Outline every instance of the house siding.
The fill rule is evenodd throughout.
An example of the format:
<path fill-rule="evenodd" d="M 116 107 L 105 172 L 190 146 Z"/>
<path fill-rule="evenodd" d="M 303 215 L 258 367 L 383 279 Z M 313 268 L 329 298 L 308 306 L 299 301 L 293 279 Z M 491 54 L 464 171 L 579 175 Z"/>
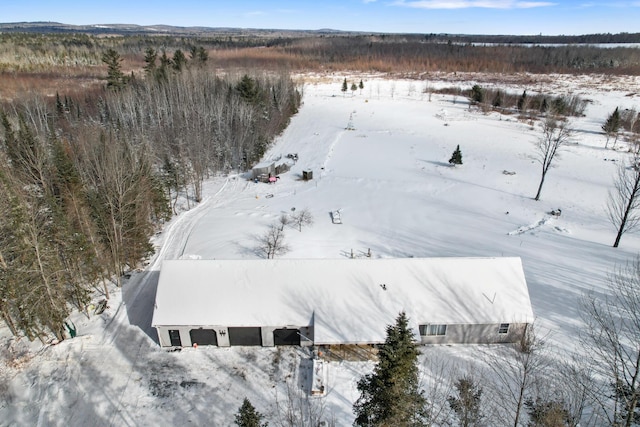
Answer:
<path fill-rule="evenodd" d="M 514 343 L 520 341 L 526 331 L 527 323 L 510 323 L 508 332 L 502 335 L 498 332 L 501 324 L 447 324 L 446 335 L 430 336 L 421 335 L 419 338 L 419 344 L 483 344 Z"/>
<path fill-rule="evenodd" d="M 218 347 L 230 347 L 228 326 L 216 326 L 190 325 L 188 326 L 157 326 L 156 328 L 158 335 L 160 347 L 172 347 L 169 332 L 171 330 L 178 330 L 180 335 L 181 343 L 181 347 L 190 347 L 194 345 L 191 339 L 190 331 L 194 329 L 215 329 Z M 269 347 L 274 345 L 274 331 L 277 329 L 289 328 L 287 329 L 299 329 L 302 335 L 300 344 L 302 347 L 314 345 L 312 341 L 307 338 L 313 339 L 313 328 L 310 326 L 288 326 L 264 326 L 260 327 L 262 340 L 262 346 Z"/>

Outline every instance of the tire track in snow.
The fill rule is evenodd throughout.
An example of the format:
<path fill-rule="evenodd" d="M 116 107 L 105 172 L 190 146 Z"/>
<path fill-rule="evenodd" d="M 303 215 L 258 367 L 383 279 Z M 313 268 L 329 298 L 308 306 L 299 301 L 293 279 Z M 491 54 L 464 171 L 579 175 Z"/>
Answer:
<path fill-rule="evenodd" d="M 159 244 L 159 248 L 142 274 L 133 275 L 131 280 L 125 286 L 135 289 L 126 294 L 123 291 L 123 297 L 114 314 L 105 326 L 102 342 L 106 342 L 108 336 L 109 343 L 113 343 L 120 333 L 122 325 L 133 325 L 141 323 L 137 319 L 151 319 L 155 301 L 140 301 L 140 296 L 148 294 L 151 286 L 155 284 L 163 260 L 178 258 L 188 242 L 189 237 L 197 220 L 206 214 L 209 208 L 219 206 L 232 199 L 221 200 L 217 203 L 213 203 L 219 200 L 219 195 L 228 191 L 237 192 L 238 184 L 238 177 L 227 177 L 222 185 L 213 196 L 205 197 L 197 206 L 177 216 L 174 220 L 169 222 L 162 231 L 163 237 Z M 135 313 L 136 319 L 131 319 L 131 313 Z M 126 305 L 130 305 L 129 310 L 122 308 Z M 112 325 L 116 329 L 109 333 Z M 246 187 L 240 191 L 244 191 Z"/>
<path fill-rule="evenodd" d="M 509 235 L 519 235 L 539 228 L 549 223 L 552 218 L 547 215 L 538 221 L 530 225 L 522 226 L 515 230 L 507 233 Z M 551 228 L 555 231 L 569 233 L 571 232 L 568 229 L 554 225 Z"/>
<path fill-rule="evenodd" d="M 334 150 L 335 147 L 339 141 L 342 137 L 345 131 L 340 131 L 337 135 L 334 140 L 329 147 L 325 160 L 322 165 L 321 173 L 321 177 L 325 175 L 327 170 L 327 166 L 332 157 Z"/>

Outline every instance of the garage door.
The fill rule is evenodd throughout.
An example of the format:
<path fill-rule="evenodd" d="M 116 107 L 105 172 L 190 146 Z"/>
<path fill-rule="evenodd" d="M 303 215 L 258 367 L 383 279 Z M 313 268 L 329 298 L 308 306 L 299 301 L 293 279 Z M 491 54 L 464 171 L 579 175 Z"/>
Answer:
<path fill-rule="evenodd" d="M 192 345 L 196 343 L 200 346 L 203 345 L 212 345 L 217 346 L 217 339 L 216 332 L 212 329 L 193 329 L 189 331 Z"/>
<path fill-rule="evenodd" d="M 169 333 L 171 346 L 178 347 L 182 346 L 181 341 L 180 334 L 179 330 L 169 330 Z"/>
<path fill-rule="evenodd" d="M 262 346 L 261 329 L 258 327 L 228 327 L 230 345 L 235 346 Z"/>
<path fill-rule="evenodd" d="M 281 345 L 300 345 L 300 338 L 299 329 L 275 329 L 274 332 L 274 343 L 276 346 Z"/>

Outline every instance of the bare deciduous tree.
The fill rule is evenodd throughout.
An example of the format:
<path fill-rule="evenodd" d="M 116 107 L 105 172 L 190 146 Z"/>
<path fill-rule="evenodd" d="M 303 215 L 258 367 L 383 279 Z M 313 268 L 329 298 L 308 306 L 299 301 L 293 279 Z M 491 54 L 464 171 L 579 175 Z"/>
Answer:
<path fill-rule="evenodd" d="M 539 380 L 539 374 L 548 363 L 544 356 L 545 348 L 545 342 L 537 336 L 533 325 L 529 325 L 523 339 L 516 347 L 516 351 L 512 357 L 507 356 L 501 363 L 495 363 L 495 360 L 488 361 L 488 365 L 492 370 L 496 378 L 494 394 L 498 395 L 504 403 L 503 410 L 508 412 L 496 415 L 500 418 L 501 424 L 517 427 L 520 423 L 527 394 Z"/>
<path fill-rule="evenodd" d="M 582 339 L 588 359 L 595 373 L 604 379 L 608 392 L 596 396 L 607 418 L 606 422 L 610 425 L 630 427 L 638 422 L 638 401 L 640 397 L 640 256 L 632 262 L 618 268 L 610 275 L 607 296 L 587 295 L 583 297 L 581 313 L 586 324 Z"/>
<path fill-rule="evenodd" d="M 279 217 L 278 222 L 279 226 L 281 231 L 284 231 L 285 227 L 291 223 L 292 219 L 285 213 L 284 213 Z"/>
<path fill-rule="evenodd" d="M 537 153 L 536 160 L 542 165 L 541 177 L 537 192 L 534 199 L 539 200 L 544 182 L 547 174 L 560 148 L 570 141 L 573 133 L 569 126 L 569 123 L 565 120 L 553 115 L 549 115 L 542 124 L 542 134 L 536 144 Z"/>
<path fill-rule="evenodd" d="M 635 157 L 631 165 L 623 164 L 619 166 L 617 176 L 614 183 L 614 187 L 609 193 L 609 199 L 607 205 L 607 213 L 611 222 L 618 230 L 613 247 L 618 247 L 622 236 L 626 232 L 636 229 L 640 223 L 640 215 L 637 211 L 640 204 L 640 168 L 637 163 L 640 161 L 639 157 Z"/>
<path fill-rule="evenodd" d="M 538 395 L 549 400 L 561 400 L 564 404 L 571 427 L 579 426 L 583 427 L 596 426 L 601 424 L 598 419 L 599 409 L 594 401 L 593 396 L 602 396 L 606 394 L 599 386 L 595 379 L 593 369 L 584 362 L 582 353 L 571 358 L 567 358 L 555 365 L 553 381 L 545 381 L 542 389 L 538 391 Z"/>
<path fill-rule="evenodd" d="M 452 410 L 447 401 L 449 395 L 453 392 L 454 388 L 451 378 L 457 376 L 458 371 L 449 358 L 445 357 L 437 352 L 432 351 L 432 348 L 425 348 L 424 352 L 429 352 L 425 360 L 427 364 L 422 367 L 421 389 L 424 390 L 424 395 L 430 405 L 430 419 L 433 425 L 446 425 L 447 420 L 449 420 Z M 429 371 L 429 375 L 424 375 L 425 371 Z"/>
<path fill-rule="evenodd" d="M 284 243 L 284 231 L 280 223 L 273 223 L 268 228 L 265 233 L 257 237 L 258 246 L 256 247 L 257 251 L 268 259 L 272 259 L 289 251 L 289 247 Z"/>
<path fill-rule="evenodd" d="M 309 226 L 313 225 L 314 221 L 313 216 L 307 207 L 298 212 L 293 214 L 291 218 L 292 223 L 297 227 L 300 232 L 301 232 L 303 226 Z"/>
<path fill-rule="evenodd" d="M 334 427 L 337 425 L 334 414 L 327 410 L 324 396 L 310 397 L 309 390 L 304 389 L 309 385 L 305 383 L 305 378 L 298 375 L 301 369 L 311 369 L 310 363 L 311 359 L 300 361 L 300 370 L 295 363 L 290 365 L 290 370 L 282 384 L 284 397 L 279 399 L 278 389 L 276 387 L 275 406 L 277 417 L 276 424 L 282 427 L 312 427 L 321 426 Z"/>

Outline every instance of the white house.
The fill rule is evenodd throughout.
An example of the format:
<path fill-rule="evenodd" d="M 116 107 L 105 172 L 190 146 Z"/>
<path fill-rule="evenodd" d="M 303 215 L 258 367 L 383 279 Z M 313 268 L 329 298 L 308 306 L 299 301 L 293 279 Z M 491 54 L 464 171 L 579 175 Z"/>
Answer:
<path fill-rule="evenodd" d="M 229 345 L 322 345 L 383 343 L 386 336 L 386 326 L 394 323 L 399 313 L 405 311 L 417 338 L 422 344 L 443 343 L 501 343 L 518 341 L 534 317 L 520 257 L 501 258 L 316 259 L 234 260 L 169 260 L 163 262 L 158 285 L 152 325 L 158 330 L 160 346 Z"/>

